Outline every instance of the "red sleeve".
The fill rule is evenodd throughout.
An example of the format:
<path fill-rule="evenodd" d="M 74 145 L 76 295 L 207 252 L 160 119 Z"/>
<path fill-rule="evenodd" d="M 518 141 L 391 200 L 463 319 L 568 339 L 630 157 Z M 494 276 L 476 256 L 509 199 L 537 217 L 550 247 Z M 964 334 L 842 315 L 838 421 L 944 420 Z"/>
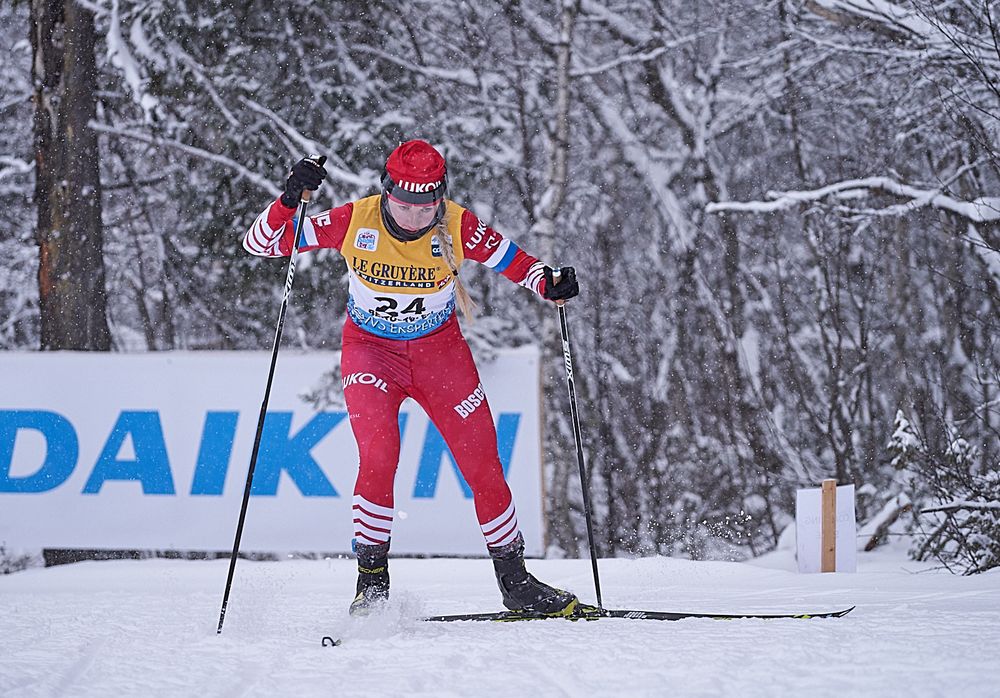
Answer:
<path fill-rule="evenodd" d="M 290 255 L 295 234 L 293 217 L 297 208 L 288 208 L 282 204 L 279 198 L 270 204 L 257 218 L 244 237 L 243 244 L 246 250 L 258 256 L 277 257 Z M 299 252 L 323 248 L 340 249 L 352 216 L 353 204 L 349 203 L 305 218 Z"/>
<path fill-rule="evenodd" d="M 486 224 L 470 211 L 463 210 L 461 232 L 465 257 L 482 264 L 501 274 L 513 282 L 526 287 L 541 295 L 544 288 L 544 264 L 535 257 L 523 251 L 512 241 Z"/>

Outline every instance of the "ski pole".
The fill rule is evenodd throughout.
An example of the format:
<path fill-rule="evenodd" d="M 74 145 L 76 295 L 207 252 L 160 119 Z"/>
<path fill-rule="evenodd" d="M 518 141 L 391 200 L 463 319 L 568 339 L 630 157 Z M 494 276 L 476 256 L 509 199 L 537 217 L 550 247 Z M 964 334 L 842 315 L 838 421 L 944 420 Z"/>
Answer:
<path fill-rule="evenodd" d="M 266 413 L 270 395 L 283 328 L 286 311 L 294 277 L 296 260 L 305 217 L 305 211 L 311 194 L 310 190 L 303 190 L 296 215 L 294 238 L 287 271 L 284 293 L 278 316 L 266 386 L 256 429 L 256 433 L 246 479 L 241 508 L 229 565 L 227 580 L 218 623 L 217 634 L 221 634 L 225 617 L 247 512 L 253 477 L 258 456 Z M 326 160 L 325 156 L 318 156 L 315 161 L 321 168 Z"/>
<path fill-rule="evenodd" d="M 596 551 L 594 539 L 588 482 L 582 443 L 582 434 L 577 401 L 566 311 L 564 301 L 556 301 L 561 329 L 562 344 L 576 448 L 577 457 L 581 481 L 584 508 L 598 609 L 603 610 Z M 553 270 L 553 277 L 554 283 L 558 282 L 560 272 Z"/>

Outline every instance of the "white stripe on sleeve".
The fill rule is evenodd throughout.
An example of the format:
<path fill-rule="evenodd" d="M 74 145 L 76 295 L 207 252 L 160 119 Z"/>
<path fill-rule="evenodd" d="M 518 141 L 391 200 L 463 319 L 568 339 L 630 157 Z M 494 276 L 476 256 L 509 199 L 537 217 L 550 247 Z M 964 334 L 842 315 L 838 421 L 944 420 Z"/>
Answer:
<path fill-rule="evenodd" d="M 283 228 L 276 231 L 270 229 L 267 225 L 267 217 L 273 203 L 259 215 L 243 238 L 243 246 L 246 251 L 257 256 L 274 257 L 279 257 L 278 244 Z"/>
<path fill-rule="evenodd" d="M 531 265 L 524 279 L 519 284 L 537 293 L 540 293 L 540 286 L 541 282 L 544 278 L 544 271 L 545 265 L 539 261 Z"/>
<path fill-rule="evenodd" d="M 311 218 L 306 217 L 302 229 L 302 244 L 299 246 L 308 246 L 315 247 L 319 245 L 314 224 Z"/>
<path fill-rule="evenodd" d="M 489 268 L 495 268 L 503 259 L 511 244 L 510 240 L 505 238 L 498 246 L 491 256 L 484 262 L 484 265 Z"/>

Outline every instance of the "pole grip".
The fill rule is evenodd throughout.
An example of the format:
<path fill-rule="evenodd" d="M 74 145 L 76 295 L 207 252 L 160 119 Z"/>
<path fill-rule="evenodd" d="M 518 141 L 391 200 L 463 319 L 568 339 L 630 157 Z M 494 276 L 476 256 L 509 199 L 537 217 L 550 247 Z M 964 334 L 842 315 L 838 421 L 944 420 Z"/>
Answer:
<path fill-rule="evenodd" d="M 552 274 L 553 286 L 557 285 L 561 278 L 561 267 L 552 267 Z M 557 300 L 553 302 L 558 306 L 563 306 L 566 300 Z"/>
<path fill-rule="evenodd" d="M 307 156 L 307 160 L 311 161 L 320 168 L 323 168 L 328 157 L 315 154 Z M 310 201 L 313 190 L 303 189 L 300 200 L 306 202 Z"/>

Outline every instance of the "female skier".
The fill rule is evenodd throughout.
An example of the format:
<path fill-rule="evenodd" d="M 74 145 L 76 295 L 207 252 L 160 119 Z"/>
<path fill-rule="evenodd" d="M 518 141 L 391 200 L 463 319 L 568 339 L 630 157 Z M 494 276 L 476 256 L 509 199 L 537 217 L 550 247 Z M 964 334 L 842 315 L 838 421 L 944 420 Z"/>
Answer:
<path fill-rule="evenodd" d="M 502 472 L 494 423 L 477 370 L 455 314 L 456 303 L 468 315 L 472 305 L 459 277 L 459 267 L 465 258 L 476 261 L 551 301 L 567 300 L 579 294 L 574 268 L 561 268 L 554 283 L 554 271 L 447 197 L 446 160 L 425 141 L 414 140 L 401 144 L 388 156 L 379 193 L 309 217 L 303 222 L 300 252 L 326 247 L 339 250 L 347 262 L 349 281 L 347 316 L 343 328 L 341 371 L 348 414 L 361 459 L 353 496 L 354 540 L 358 563 L 356 596 L 350 607 L 351 615 L 366 614 L 389 598 L 388 554 L 393 516 L 393 483 L 400 451 L 398 412 L 402 401 L 410 396 L 424 409 L 445 440 L 472 492 L 476 511 L 506 608 L 558 615 L 571 614 L 578 602 L 575 594 L 541 583 L 524 568 L 524 546 L 512 496 Z M 327 175 L 320 158 L 302 159 L 292 167 L 281 196 L 261 213 L 243 239 L 244 248 L 254 255 L 269 257 L 290 256 L 294 238 L 293 216 L 304 190 L 316 190 Z"/>

